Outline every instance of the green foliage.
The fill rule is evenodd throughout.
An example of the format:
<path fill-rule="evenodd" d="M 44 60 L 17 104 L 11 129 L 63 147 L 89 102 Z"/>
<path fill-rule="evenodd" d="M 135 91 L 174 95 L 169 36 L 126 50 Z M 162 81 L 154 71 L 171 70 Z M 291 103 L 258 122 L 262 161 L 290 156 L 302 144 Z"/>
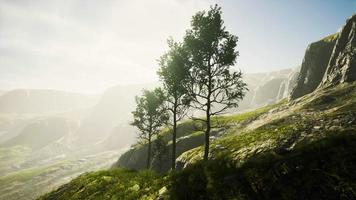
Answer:
<path fill-rule="evenodd" d="M 258 199 L 341 199 L 350 200 L 356 198 L 355 170 L 356 150 L 355 120 L 354 109 L 355 102 L 353 94 L 349 94 L 356 85 L 348 84 L 312 95 L 292 105 L 283 101 L 276 105 L 268 106 L 246 114 L 220 117 L 229 121 L 232 125 L 227 127 L 226 134 L 221 136 L 214 140 L 211 146 L 211 159 L 206 162 L 202 161 L 203 147 L 194 148 L 189 144 L 196 142 L 198 147 L 203 142 L 195 139 L 201 139 L 202 131 L 195 130 L 196 122 L 189 120 L 182 124 L 181 131 L 188 131 L 189 135 L 181 132 L 178 147 L 182 141 L 182 152 L 187 151 L 179 157 L 179 162 L 186 166 L 180 171 L 172 171 L 152 179 L 155 183 L 150 182 L 152 190 L 145 190 L 134 198 L 141 199 Z M 116 191 L 102 187 L 101 181 L 97 181 L 93 184 L 96 191 L 87 190 L 87 183 L 81 185 L 75 190 L 82 194 L 89 194 L 98 199 L 102 198 L 98 194 L 106 194 L 108 199 L 112 198 L 107 191 L 111 194 Z M 337 100 L 326 103 L 319 99 L 326 95 L 334 96 L 345 102 L 342 106 Z M 260 121 L 265 121 L 258 126 L 248 130 L 247 125 L 243 130 L 236 128 L 247 121 L 251 124 Z M 129 188 L 136 190 L 143 187 L 137 183 L 127 183 L 123 190 L 118 191 L 122 194 Z M 70 197 L 74 192 L 67 194 L 73 186 L 69 186 L 56 196 Z M 336 123 L 341 128 L 333 129 L 324 128 Z M 133 176 L 144 176 L 139 180 L 144 180 L 146 177 L 135 171 Z M 128 179 L 136 179 L 124 174 L 123 180 Z M 162 139 L 170 133 L 161 133 Z M 101 180 L 104 177 L 96 177 L 95 180 Z M 130 158 L 134 158 L 136 154 L 131 154 Z M 55 191 L 48 196 L 55 196 Z M 133 192 L 132 196 L 138 194 Z"/>
<path fill-rule="evenodd" d="M 137 105 L 136 110 L 132 112 L 134 120 L 131 125 L 135 126 L 141 131 L 139 135 L 139 139 L 143 140 L 143 141 L 148 143 L 147 157 L 147 161 L 146 168 L 149 168 L 151 163 L 151 141 L 153 136 L 158 134 L 159 129 L 166 123 L 169 118 L 167 111 L 164 105 L 165 100 L 165 96 L 163 92 L 160 88 L 156 88 L 155 90 L 151 91 L 145 90 L 142 97 L 136 97 L 136 101 Z"/>
<path fill-rule="evenodd" d="M 167 107 L 170 112 L 171 110 L 172 120 L 172 145 L 172 164 L 171 168 L 175 169 L 176 148 L 176 144 L 177 122 L 181 120 L 185 115 L 189 107 L 189 98 L 187 98 L 188 90 L 187 92 L 186 84 L 188 80 L 189 69 L 188 54 L 183 45 L 177 43 L 172 40 L 168 40 L 169 48 L 170 48 L 169 52 L 163 55 L 159 61 L 160 68 L 158 74 L 163 83 L 166 95 Z"/>
<path fill-rule="evenodd" d="M 154 155 L 152 163 L 155 165 L 154 168 L 158 169 L 159 172 L 162 171 L 162 167 L 169 156 L 169 151 L 168 147 L 166 143 L 163 139 L 162 136 L 158 135 L 156 139 L 154 141 L 153 153 Z"/>
<path fill-rule="evenodd" d="M 205 125 L 203 122 L 196 120 L 187 120 L 178 125 L 177 130 L 177 156 L 183 157 L 180 155 L 183 153 L 187 160 L 200 160 L 203 150 L 199 146 L 204 145 L 204 133 Z M 260 116 L 278 107 L 283 106 L 287 103 L 284 100 L 276 104 L 263 107 L 249 112 L 226 116 L 217 116 L 212 119 L 212 125 L 218 128 L 224 128 L 227 135 L 234 134 L 246 125 Z M 115 166 L 125 167 L 138 170 L 145 168 L 144 161 L 146 157 L 147 147 L 147 143 L 142 145 L 137 145 L 122 155 L 121 156 Z M 171 139 L 172 129 L 164 129 L 159 133 L 161 139 L 165 141 L 167 148 L 171 149 L 172 145 Z M 152 160 L 153 169 L 162 172 L 168 171 L 167 164 L 169 162 L 167 157 L 162 167 L 158 167 L 156 160 Z M 198 146 L 199 151 L 196 149 L 188 151 Z M 212 133 L 213 136 L 217 134 L 214 130 Z M 240 128 L 236 128 L 237 125 Z"/>
<path fill-rule="evenodd" d="M 221 8 L 216 5 L 207 12 L 203 11 L 196 14 L 193 18 L 191 24 L 192 28 L 187 31 L 184 41 L 191 56 L 190 81 L 190 87 L 191 97 L 194 103 L 198 104 L 197 108 L 205 111 L 207 106 L 206 103 L 213 104 L 220 104 L 225 105 L 221 108 L 217 108 L 216 114 L 226 110 L 227 108 L 236 107 L 239 101 L 243 98 L 245 90 L 247 90 L 246 85 L 242 80 L 242 72 L 231 72 L 230 67 L 235 64 L 238 53 L 235 49 L 237 41 L 237 37 L 229 33 L 225 28 L 224 23 L 221 17 Z M 209 113 L 214 115 L 214 112 Z"/>
<path fill-rule="evenodd" d="M 169 51 L 162 56 L 159 61 L 159 65 L 160 67 L 157 73 L 164 86 L 164 89 L 168 97 L 168 101 L 172 104 L 176 103 L 181 106 L 185 106 L 188 102 L 185 102 L 184 96 L 187 94 L 187 89 L 185 86 L 189 74 L 189 56 L 187 51 L 183 45 L 173 41 L 171 38 L 168 42 L 169 47 Z"/>
<path fill-rule="evenodd" d="M 216 115 L 221 114 L 229 108 L 237 107 L 239 102 L 243 97 L 247 89 L 246 85 L 242 80 L 242 72 L 232 72 L 229 68 L 235 64 L 238 53 L 235 49 L 237 41 L 237 37 L 229 33 L 225 28 L 224 23 L 221 17 L 221 8 L 216 5 L 206 12 L 202 11 L 193 16 L 191 23 L 192 28 L 186 32 L 184 39 L 184 43 L 190 55 L 190 64 L 188 88 L 189 96 L 192 103 L 192 107 L 206 112 L 206 132 L 204 158 L 207 161 L 209 153 L 209 141 L 211 125 L 211 121 L 210 117 Z"/>
<path fill-rule="evenodd" d="M 164 106 L 165 97 L 163 91 L 157 87 L 156 89 L 152 91 L 144 90 L 141 97 L 136 96 L 136 102 L 137 106 L 135 111 L 132 112 L 134 120 L 130 125 L 136 126 L 141 132 L 140 138 L 146 138 L 150 137 L 154 134 L 156 134 L 160 127 L 162 127 L 168 119 L 167 113 Z"/>

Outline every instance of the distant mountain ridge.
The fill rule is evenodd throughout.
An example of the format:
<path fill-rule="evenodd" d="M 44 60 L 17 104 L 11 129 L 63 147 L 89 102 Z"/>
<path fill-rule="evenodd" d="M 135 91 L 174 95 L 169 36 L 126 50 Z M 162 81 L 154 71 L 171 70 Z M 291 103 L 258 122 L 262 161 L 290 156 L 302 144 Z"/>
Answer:
<path fill-rule="evenodd" d="M 327 104 L 334 105 L 337 110 L 349 104 L 352 117 L 342 116 L 347 117 L 346 121 L 350 124 L 354 124 L 354 116 L 355 90 L 355 83 L 351 83 L 356 81 L 356 14 L 346 21 L 346 24 L 340 32 L 329 36 L 317 42 L 310 44 L 307 49 L 299 73 L 298 68 L 290 69 L 267 73 L 250 74 L 246 74 L 244 78 L 248 85 L 250 90 L 239 106 L 243 108 L 272 104 L 281 100 L 282 98 L 289 97 L 290 103 L 283 107 L 276 109 L 276 111 L 270 110 L 265 113 L 267 120 L 269 115 L 275 115 L 274 112 L 278 113 L 279 109 L 283 110 L 294 109 L 294 104 L 304 104 L 307 98 L 309 105 L 314 109 L 319 110 L 319 104 L 324 105 L 327 109 Z M 198 128 L 203 126 L 193 122 L 186 122 L 182 125 L 182 141 L 178 145 L 179 159 L 184 163 L 186 159 L 195 161 L 199 154 L 195 153 L 190 153 L 194 148 L 198 149 L 203 143 L 202 137 L 204 133 Z M 131 149 L 121 156 L 118 161 L 114 166 L 118 166 L 135 169 L 144 169 L 146 166 L 141 163 L 146 155 L 147 150 L 146 146 L 134 145 Z M 219 129 L 217 128 L 211 134 L 213 140 L 218 139 L 224 135 L 224 128 Z M 257 120 L 253 117 L 238 125 L 238 131 L 245 132 L 244 128 L 245 124 Z M 340 94 L 339 99 L 347 99 L 343 103 L 335 97 L 338 93 L 338 89 Z M 335 94 L 327 96 L 329 87 Z M 170 166 L 163 162 L 164 169 L 168 170 Z M 253 129 L 262 125 L 257 123 L 257 125 L 251 125 Z M 156 161 L 152 161 L 153 168 L 157 165 Z M 341 129 L 340 125 L 332 127 L 335 129 Z M 350 82 L 352 86 L 342 84 Z M 340 101 L 344 105 L 338 108 Z M 191 136 L 187 136 L 185 132 L 190 132 Z M 251 117 L 251 113 L 246 113 L 246 116 Z M 317 100 L 313 99 L 313 96 L 318 96 Z M 163 135 L 170 135 L 163 131 Z M 257 109 L 256 115 L 260 115 Z M 316 130 L 320 127 L 316 125 Z M 339 122 L 338 118 L 334 121 Z M 344 89 L 350 87 L 353 89 Z M 347 94 L 349 90 L 351 94 Z M 168 137 L 167 141 L 171 140 Z M 285 114 L 281 112 L 281 115 Z"/>
<path fill-rule="evenodd" d="M 29 114 L 43 114 L 63 112 L 90 107 L 92 107 L 98 100 L 98 96 L 94 95 L 87 95 L 68 92 L 62 91 L 51 90 L 33 89 L 18 89 L 5 92 L 0 96 L 0 113 L 6 113 Z"/>

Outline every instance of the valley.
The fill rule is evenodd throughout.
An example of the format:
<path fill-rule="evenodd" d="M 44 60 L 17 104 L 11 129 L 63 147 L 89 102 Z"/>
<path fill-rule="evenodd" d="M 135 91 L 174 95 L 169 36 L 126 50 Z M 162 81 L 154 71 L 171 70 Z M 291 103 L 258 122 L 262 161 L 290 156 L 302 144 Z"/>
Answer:
<path fill-rule="evenodd" d="M 44 2 L 4 1 L 0 5 L 0 56 L 0 200 L 191 200 L 231 200 L 325 200 L 356 200 L 356 16 L 354 12 L 356 4 L 348 2 L 262 2 L 257 4 L 223 1 L 210 5 L 213 1 L 154 1 L 150 3 L 136 0 L 131 2 Z"/>

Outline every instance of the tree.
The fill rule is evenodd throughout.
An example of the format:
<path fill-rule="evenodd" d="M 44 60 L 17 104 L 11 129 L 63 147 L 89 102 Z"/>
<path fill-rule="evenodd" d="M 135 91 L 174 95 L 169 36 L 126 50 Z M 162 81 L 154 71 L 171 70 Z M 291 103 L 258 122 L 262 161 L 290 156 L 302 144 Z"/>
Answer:
<path fill-rule="evenodd" d="M 134 120 L 131 124 L 136 127 L 141 131 L 139 134 L 139 139 L 144 141 L 148 143 L 147 160 L 147 168 L 150 168 L 151 151 L 151 147 L 152 137 L 157 134 L 159 130 L 162 126 L 167 121 L 169 117 L 167 113 L 165 106 L 164 108 L 165 97 L 163 92 L 160 88 L 156 88 L 156 89 L 152 91 L 146 90 L 143 91 L 143 95 L 140 97 L 136 97 L 136 102 L 137 106 L 135 111 L 132 112 Z"/>
<path fill-rule="evenodd" d="M 235 64 L 238 53 L 235 49 L 238 38 L 230 33 L 225 29 L 224 23 L 221 17 L 221 8 L 216 5 L 207 12 L 203 11 L 193 16 L 191 23 L 191 29 L 187 31 L 184 38 L 184 42 L 190 54 L 190 58 L 191 66 L 189 76 L 189 91 L 192 102 L 192 107 L 205 112 L 205 118 L 199 119 L 206 123 L 205 138 L 204 160 L 208 160 L 209 150 L 209 140 L 211 128 L 211 117 L 225 112 L 228 108 L 237 107 L 239 102 L 243 97 L 247 89 L 246 85 L 242 80 L 242 72 L 232 72 L 231 67 Z"/>
<path fill-rule="evenodd" d="M 160 58 L 159 63 L 160 68 L 158 72 L 160 79 L 163 83 L 164 88 L 166 96 L 166 100 L 168 104 L 167 107 L 171 113 L 172 119 L 172 156 L 171 167 L 173 171 L 175 169 L 176 153 L 176 146 L 177 124 L 185 115 L 186 111 L 189 107 L 189 103 L 187 100 L 187 90 L 185 86 L 188 79 L 189 68 L 188 63 L 188 55 L 183 46 L 183 45 L 175 42 L 169 38 L 168 43 L 170 50 Z"/>
<path fill-rule="evenodd" d="M 153 163 L 157 164 L 152 166 L 152 167 L 156 168 L 160 172 L 162 172 L 163 167 L 161 167 L 165 164 L 164 162 L 165 160 L 168 156 L 168 149 L 166 141 L 162 138 L 164 137 L 160 135 L 158 135 L 156 139 L 154 141 L 154 149 L 153 147 L 154 152 L 154 156 L 153 158 L 154 162 Z"/>

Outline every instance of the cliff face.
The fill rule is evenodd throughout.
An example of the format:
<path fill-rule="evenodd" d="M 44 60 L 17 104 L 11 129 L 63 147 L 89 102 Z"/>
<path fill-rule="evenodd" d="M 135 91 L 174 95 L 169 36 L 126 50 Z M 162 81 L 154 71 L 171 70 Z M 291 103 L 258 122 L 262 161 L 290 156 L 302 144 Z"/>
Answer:
<path fill-rule="evenodd" d="M 244 98 L 239 104 L 237 111 L 241 111 L 255 108 L 270 104 L 276 103 L 282 99 L 287 97 L 295 83 L 298 76 L 299 68 L 292 68 L 288 69 L 284 69 L 282 70 L 263 73 L 257 73 L 245 74 L 244 80 L 247 84 L 249 90 L 246 94 Z"/>
<path fill-rule="evenodd" d="M 305 55 L 297 82 L 290 95 L 290 99 L 295 99 L 312 92 L 318 88 L 322 88 L 335 85 L 346 82 L 351 82 L 356 80 L 356 15 L 354 15 L 346 21 L 346 23 L 339 33 L 334 34 L 314 43 L 310 44 L 306 51 Z"/>
<path fill-rule="evenodd" d="M 334 85 L 345 82 L 351 82 L 356 80 L 356 20 L 356 14 L 347 20 L 347 21 L 344 27 L 343 27 L 337 40 L 328 65 L 326 72 L 320 85 L 322 87 Z"/>
<path fill-rule="evenodd" d="M 313 43 L 309 45 L 306 51 L 301 67 L 300 73 L 296 83 L 290 95 L 290 99 L 295 99 L 312 92 L 317 88 L 321 81 L 325 72 L 337 38 L 339 34 L 335 34 Z"/>

